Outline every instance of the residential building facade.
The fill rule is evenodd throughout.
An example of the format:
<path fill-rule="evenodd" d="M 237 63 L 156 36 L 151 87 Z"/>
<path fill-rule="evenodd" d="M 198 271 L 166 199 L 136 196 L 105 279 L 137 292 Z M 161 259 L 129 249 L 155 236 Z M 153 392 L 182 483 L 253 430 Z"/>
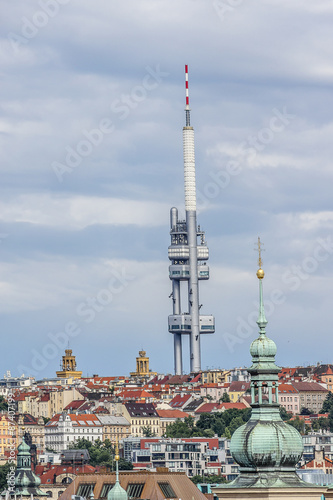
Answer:
<path fill-rule="evenodd" d="M 98 440 L 103 440 L 103 426 L 95 414 L 68 414 L 64 413 L 55 415 L 45 426 L 45 445 L 47 451 L 51 450 L 58 452 L 68 449 L 71 444 L 80 439 L 85 439 L 92 442 Z"/>

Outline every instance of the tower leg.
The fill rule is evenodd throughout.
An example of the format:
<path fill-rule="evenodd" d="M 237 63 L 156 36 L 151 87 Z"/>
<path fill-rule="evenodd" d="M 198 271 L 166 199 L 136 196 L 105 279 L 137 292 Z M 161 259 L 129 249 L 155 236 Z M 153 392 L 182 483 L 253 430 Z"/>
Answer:
<path fill-rule="evenodd" d="M 189 289 L 189 312 L 191 316 L 190 354 L 190 367 L 191 373 L 201 371 L 201 365 L 200 341 L 199 318 L 199 293 L 198 282 L 197 259 L 197 237 L 196 214 L 195 210 L 186 211 L 186 221 L 188 233 L 189 257 L 190 270 Z"/>
<path fill-rule="evenodd" d="M 174 333 L 174 366 L 176 375 L 182 375 L 183 370 L 182 363 L 182 342 L 181 333 Z M 181 314 L 180 290 L 180 281 L 176 280 L 173 280 L 173 314 Z"/>

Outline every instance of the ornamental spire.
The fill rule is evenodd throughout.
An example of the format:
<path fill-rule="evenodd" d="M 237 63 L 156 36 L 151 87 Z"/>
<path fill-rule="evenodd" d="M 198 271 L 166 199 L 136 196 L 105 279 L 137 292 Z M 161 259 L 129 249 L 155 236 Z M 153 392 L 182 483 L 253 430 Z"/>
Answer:
<path fill-rule="evenodd" d="M 119 464 L 118 466 L 119 458 L 118 435 L 116 438 L 115 454 L 116 468 L 116 482 L 112 489 L 108 492 L 107 500 L 128 500 L 128 496 L 126 492 L 121 486 L 119 480 Z"/>
<path fill-rule="evenodd" d="M 263 292 L 262 281 L 265 274 L 262 268 L 262 261 L 261 252 L 263 251 L 262 246 L 263 245 L 260 240 L 260 237 L 258 237 L 257 247 L 258 255 L 258 266 L 259 268 L 256 274 L 259 280 L 259 314 L 258 318 L 257 323 L 260 329 L 260 334 L 265 334 L 265 328 L 267 324 L 267 320 L 265 316 L 264 306 L 263 299 Z"/>
<path fill-rule="evenodd" d="M 118 464 L 119 460 L 119 451 L 118 440 L 118 436 L 116 436 L 115 456 L 116 466 L 116 482 L 119 483 L 119 468 Z"/>

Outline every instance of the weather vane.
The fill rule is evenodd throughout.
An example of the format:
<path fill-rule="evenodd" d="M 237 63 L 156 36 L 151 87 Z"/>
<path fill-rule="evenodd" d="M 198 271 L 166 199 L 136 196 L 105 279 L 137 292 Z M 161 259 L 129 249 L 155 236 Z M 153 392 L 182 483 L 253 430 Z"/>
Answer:
<path fill-rule="evenodd" d="M 259 269 L 257 272 L 257 276 L 260 280 L 261 279 L 264 277 L 264 273 L 262 269 L 262 263 L 261 252 L 265 250 L 262 247 L 263 243 L 260 241 L 260 237 L 258 237 L 257 248 L 255 248 L 256 252 L 257 250 L 259 255 L 258 258 L 258 263 Z"/>

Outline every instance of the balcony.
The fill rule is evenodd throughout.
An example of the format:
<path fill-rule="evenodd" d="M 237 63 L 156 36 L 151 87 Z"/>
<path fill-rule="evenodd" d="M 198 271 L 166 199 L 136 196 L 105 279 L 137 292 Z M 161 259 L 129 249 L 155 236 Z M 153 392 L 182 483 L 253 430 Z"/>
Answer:
<path fill-rule="evenodd" d="M 170 333 L 174 333 L 191 334 L 191 315 L 187 314 L 175 315 L 169 315 L 168 320 L 168 328 Z M 199 333 L 204 334 L 215 333 L 215 320 L 214 316 L 210 315 L 199 315 Z"/>
<path fill-rule="evenodd" d="M 188 280 L 190 277 L 190 268 L 189 264 L 173 264 L 169 266 L 169 278 L 179 280 Z M 209 266 L 205 265 L 198 265 L 197 270 L 198 268 L 198 280 L 205 280 L 209 279 Z"/>
<path fill-rule="evenodd" d="M 188 260 L 189 258 L 189 249 L 188 245 L 171 245 L 168 249 L 168 256 L 170 260 Z M 197 259 L 200 260 L 208 260 L 209 256 L 209 250 L 207 246 L 205 245 L 198 245 L 197 248 Z"/>

